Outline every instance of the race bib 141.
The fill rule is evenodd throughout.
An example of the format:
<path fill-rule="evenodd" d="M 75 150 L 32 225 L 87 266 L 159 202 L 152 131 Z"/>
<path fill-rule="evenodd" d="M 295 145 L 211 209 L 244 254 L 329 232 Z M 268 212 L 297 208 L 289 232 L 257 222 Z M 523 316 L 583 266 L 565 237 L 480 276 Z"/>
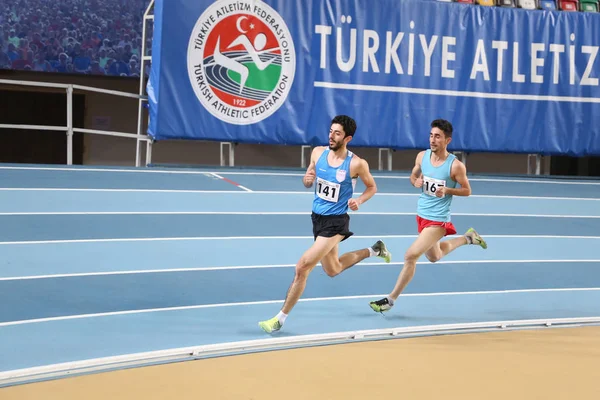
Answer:
<path fill-rule="evenodd" d="M 338 201 L 340 189 L 340 184 L 328 181 L 321 178 L 317 178 L 316 192 L 317 196 L 324 200 L 335 203 Z"/>

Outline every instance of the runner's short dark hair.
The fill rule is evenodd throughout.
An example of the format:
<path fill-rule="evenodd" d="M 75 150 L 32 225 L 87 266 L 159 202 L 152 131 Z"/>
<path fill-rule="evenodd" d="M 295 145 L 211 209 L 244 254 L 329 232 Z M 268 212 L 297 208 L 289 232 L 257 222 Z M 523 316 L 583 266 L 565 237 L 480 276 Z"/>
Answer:
<path fill-rule="evenodd" d="M 331 124 L 339 124 L 343 127 L 345 134 L 345 136 L 351 136 L 353 137 L 355 132 L 357 128 L 356 123 L 354 119 L 348 116 L 344 115 L 337 115 L 332 119 Z"/>
<path fill-rule="evenodd" d="M 437 119 L 431 122 L 431 128 L 437 127 L 439 129 L 443 131 L 446 137 L 452 137 L 453 130 L 453 126 L 452 125 L 449 121 L 442 119 Z"/>

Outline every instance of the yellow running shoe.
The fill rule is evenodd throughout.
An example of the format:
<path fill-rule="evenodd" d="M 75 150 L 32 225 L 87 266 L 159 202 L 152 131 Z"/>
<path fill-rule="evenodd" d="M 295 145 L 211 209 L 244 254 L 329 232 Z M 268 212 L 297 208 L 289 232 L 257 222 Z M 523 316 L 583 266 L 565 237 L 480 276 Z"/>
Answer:
<path fill-rule="evenodd" d="M 259 326 L 267 333 L 271 333 L 277 331 L 281 329 L 283 325 L 282 325 L 277 317 L 274 317 L 268 320 L 259 322 Z"/>
<path fill-rule="evenodd" d="M 388 250 L 386 246 L 383 241 L 379 240 L 378 241 L 370 247 L 376 252 L 378 252 L 378 256 L 376 256 L 384 259 L 386 263 L 390 263 L 392 258 L 392 254 Z"/>
<path fill-rule="evenodd" d="M 472 228 L 469 228 L 465 234 L 464 236 L 470 241 L 470 244 L 478 245 L 482 247 L 483 249 L 487 249 L 487 244 L 485 240 Z"/>
<path fill-rule="evenodd" d="M 379 300 L 370 302 L 369 304 L 373 311 L 381 313 L 388 311 L 393 307 L 393 302 L 389 302 L 391 301 L 386 297 L 383 298 Z"/>

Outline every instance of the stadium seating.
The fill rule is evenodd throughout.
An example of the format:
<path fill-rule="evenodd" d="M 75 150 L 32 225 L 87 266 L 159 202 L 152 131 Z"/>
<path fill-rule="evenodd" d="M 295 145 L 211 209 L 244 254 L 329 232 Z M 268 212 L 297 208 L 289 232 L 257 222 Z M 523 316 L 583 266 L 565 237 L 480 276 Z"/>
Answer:
<path fill-rule="evenodd" d="M 516 8 L 515 0 L 496 0 L 496 5 L 500 7 Z"/>
<path fill-rule="evenodd" d="M 540 8 L 538 1 L 534 0 L 517 0 L 517 7 L 525 9 L 532 10 Z"/>
<path fill-rule="evenodd" d="M 574 12 L 579 11 L 578 0 L 558 0 L 558 5 L 560 10 L 570 12 Z"/>
<path fill-rule="evenodd" d="M 580 0 L 580 11 L 591 12 L 598 12 L 599 10 L 599 5 L 597 0 Z"/>
<path fill-rule="evenodd" d="M 545 10 L 557 10 L 557 6 L 555 2 L 555 0 L 540 0 L 540 8 L 544 9 Z"/>

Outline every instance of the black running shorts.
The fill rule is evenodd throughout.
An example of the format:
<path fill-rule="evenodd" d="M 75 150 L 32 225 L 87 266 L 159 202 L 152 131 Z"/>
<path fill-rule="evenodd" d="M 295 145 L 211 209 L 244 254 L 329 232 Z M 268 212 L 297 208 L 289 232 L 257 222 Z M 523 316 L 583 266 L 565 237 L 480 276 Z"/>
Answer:
<path fill-rule="evenodd" d="M 349 229 L 350 218 L 348 214 L 336 215 L 321 215 L 313 212 L 311 216 L 313 227 L 313 234 L 316 241 L 317 236 L 328 237 L 332 237 L 339 234 L 344 236 L 343 241 L 354 234 Z"/>

